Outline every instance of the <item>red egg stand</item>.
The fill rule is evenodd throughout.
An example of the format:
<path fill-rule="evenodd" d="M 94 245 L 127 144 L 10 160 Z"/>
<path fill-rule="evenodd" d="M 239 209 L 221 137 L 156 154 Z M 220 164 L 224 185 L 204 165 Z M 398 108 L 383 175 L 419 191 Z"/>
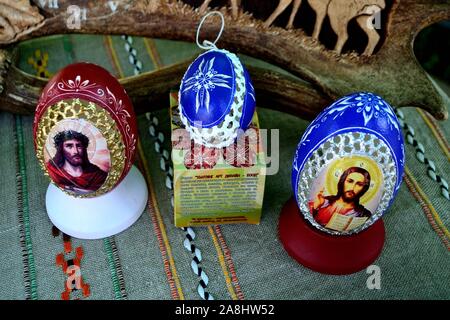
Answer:
<path fill-rule="evenodd" d="M 107 193 L 91 198 L 79 198 L 69 195 L 51 183 L 47 189 L 46 198 L 46 207 L 48 215 L 53 224 L 63 232 L 76 238 L 89 239 L 97 239 L 107 237 L 118 233 L 128 228 L 140 217 L 144 210 L 147 202 L 148 192 L 145 180 L 137 168 L 133 166 L 137 144 L 137 125 L 131 101 L 123 88 L 116 79 L 103 68 L 90 63 L 76 63 L 66 67 L 56 74 L 48 83 L 44 89 L 35 112 L 34 128 L 35 144 L 38 124 L 47 108 L 64 99 L 78 98 L 93 102 L 107 111 L 119 129 L 125 145 L 125 166 L 115 187 Z"/>
<path fill-rule="evenodd" d="M 291 198 L 283 207 L 280 216 L 278 230 L 280 240 L 289 255 L 302 265 L 314 271 L 326 274 L 342 275 L 354 273 L 362 270 L 369 266 L 377 259 L 381 252 L 384 244 L 385 236 L 384 222 L 380 219 L 367 229 L 357 234 L 346 236 L 334 236 L 321 231 L 312 226 L 303 216 L 300 211 L 294 198 Z"/>

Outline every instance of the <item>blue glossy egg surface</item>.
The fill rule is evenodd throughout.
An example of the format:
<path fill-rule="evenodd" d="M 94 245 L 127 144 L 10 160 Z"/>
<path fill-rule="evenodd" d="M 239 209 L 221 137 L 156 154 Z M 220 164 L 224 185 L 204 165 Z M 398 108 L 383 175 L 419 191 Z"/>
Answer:
<path fill-rule="evenodd" d="M 232 62 L 228 56 L 224 53 L 219 51 L 208 51 L 198 57 L 190 66 L 186 72 L 181 84 L 180 91 L 180 103 L 182 107 L 183 115 L 187 118 L 191 125 L 198 124 L 199 127 L 208 128 L 215 126 L 222 122 L 226 115 L 230 112 L 230 108 L 234 98 L 236 88 L 235 81 L 236 76 Z"/>
<path fill-rule="evenodd" d="M 200 55 L 188 68 L 181 82 L 179 94 L 179 107 L 181 120 L 195 142 L 204 146 L 217 148 L 226 147 L 232 144 L 241 132 L 247 129 L 254 115 L 256 103 L 255 92 L 249 74 L 238 57 L 234 54 L 222 49 L 212 49 Z"/>
<path fill-rule="evenodd" d="M 251 80 L 248 71 L 247 71 L 244 66 L 244 71 L 246 87 L 246 92 L 242 113 L 242 117 L 240 121 L 240 128 L 245 131 L 251 123 L 256 106 L 255 91 Z"/>
<path fill-rule="evenodd" d="M 361 92 L 343 97 L 322 111 L 306 130 L 297 148 L 293 163 L 292 184 L 296 200 L 302 214 L 316 227 L 322 231 L 336 235 L 352 234 L 364 230 L 381 217 L 390 206 L 401 184 L 404 165 L 404 143 L 400 125 L 392 107 L 378 95 Z"/>

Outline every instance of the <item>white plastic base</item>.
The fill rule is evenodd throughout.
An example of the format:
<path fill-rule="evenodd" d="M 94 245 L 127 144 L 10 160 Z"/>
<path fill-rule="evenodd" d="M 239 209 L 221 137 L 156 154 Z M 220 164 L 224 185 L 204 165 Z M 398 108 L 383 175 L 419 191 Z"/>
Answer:
<path fill-rule="evenodd" d="M 99 239 L 114 235 L 128 228 L 140 217 L 144 210 L 147 202 L 148 194 L 146 183 L 142 175 L 137 168 L 133 166 L 127 175 L 118 186 L 108 193 L 94 198 L 76 198 L 68 195 L 51 183 L 48 188 L 46 195 L 46 206 L 48 215 L 53 224 L 63 232 L 71 236 L 82 239 Z"/>

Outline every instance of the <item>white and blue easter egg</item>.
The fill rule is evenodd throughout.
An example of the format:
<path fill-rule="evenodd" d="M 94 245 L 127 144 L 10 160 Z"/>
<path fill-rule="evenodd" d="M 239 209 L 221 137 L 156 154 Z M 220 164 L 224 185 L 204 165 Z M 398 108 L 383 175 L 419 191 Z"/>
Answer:
<path fill-rule="evenodd" d="M 237 56 L 225 50 L 219 49 L 212 49 L 200 55 L 188 68 L 181 82 L 179 93 L 179 108 L 181 120 L 195 142 L 204 146 L 217 148 L 226 147 L 234 142 L 240 131 L 245 131 L 250 124 L 255 110 L 256 103 L 254 89 L 249 74 Z"/>
<path fill-rule="evenodd" d="M 399 122 L 392 107 L 379 96 L 372 93 L 360 92 L 343 97 L 322 111 L 315 120 L 310 123 L 299 142 L 293 162 L 292 183 L 296 201 L 301 213 L 313 226 L 322 231 L 334 235 L 349 235 L 365 230 L 383 216 L 392 203 L 401 185 L 405 159 L 403 138 Z"/>

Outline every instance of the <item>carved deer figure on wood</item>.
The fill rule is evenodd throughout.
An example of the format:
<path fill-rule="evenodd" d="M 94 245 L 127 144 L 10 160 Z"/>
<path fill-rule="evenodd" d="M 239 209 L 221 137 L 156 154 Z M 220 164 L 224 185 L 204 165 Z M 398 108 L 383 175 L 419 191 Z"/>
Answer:
<path fill-rule="evenodd" d="M 230 0 L 231 7 L 232 11 L 232 14 L 233 18 L 237 18 L 238 12 L 239 12 L 239 8 L 241 4 L 241 0 Z M 209 6 L 209 5 L 212 0 L 205 0 L 202 4 L 199 9 L 199 12 L 202 14 L 206 11 Z"/>
<path fill-rule="evenodd" d="M 372 25 L 372 21 L 376 15 L 385 8 L 385 0 L 308 0 L 309 5 L 316 13 L 316 20 L 314 30 L 312 35 L 313 39 L 318 40 L 324 19 L 328 13 L 332 30 L 337 34 L 338 38 L 335 48 L 335 51 L 340 54 L 348 38 L 347 26 L 350 21 L 355 18 L 360 27 L 365 31 L 368 37 L 368 44 L 363 54 L 368 55 L 372 54 L 380 38 L 379 34 Z M 267 27 L 271 25 L 278 16 L 294 1 L 292 11 L 287 26 L 288 29 L 292 28 L 294 19 L 301 4 L 302 0 L 280 0 L 279 5 L 265 23 Z"/>

